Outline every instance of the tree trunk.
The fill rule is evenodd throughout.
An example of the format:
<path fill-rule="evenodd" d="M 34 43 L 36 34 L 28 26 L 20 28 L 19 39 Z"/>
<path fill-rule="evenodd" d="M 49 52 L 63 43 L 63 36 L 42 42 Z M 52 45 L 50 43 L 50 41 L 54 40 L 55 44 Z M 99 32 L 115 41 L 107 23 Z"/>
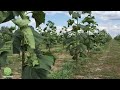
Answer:
<path fill-rule="evenodd" d="M 2 75 L 1 68 L 0 69 L 0 79 L 2 79 Z"/>

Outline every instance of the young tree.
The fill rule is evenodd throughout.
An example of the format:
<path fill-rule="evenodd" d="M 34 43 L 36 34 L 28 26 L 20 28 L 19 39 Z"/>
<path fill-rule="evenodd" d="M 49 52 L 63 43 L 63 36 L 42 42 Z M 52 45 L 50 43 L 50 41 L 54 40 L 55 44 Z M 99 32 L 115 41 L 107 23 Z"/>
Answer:
<path fill-rule="evenodd" d="M 70 37 L 66 40 L 67 44 L 67 50 L 69 50 L 71 56 L 73 56 L 72 60 L 73 58 L 76 62 L 76 67 L 78 62 L 78 61 L 84 54 L 85 56 L 86 47 L 83 43 L 83 38 L 79 32 L 81 31 L 81 28 L 82 30 L 84 26 L 80 23 L 82 22 L 79 22 L 79 18 L 81 18 L 81 14 L 90 13 L 88 10 L 88 12 L 82 11 L 69 11 L 69 13 L 72 17 L 72 19 L 70 19 L 66 22 L 68 22 L 68 27 L 71 26 L 72 26 L 72 29 L 70 35 L 69 34 Z"/>
<path fill-rule="evenodd" d="M 45 28 L 42 30 L 45 31 L 41 34 L 45 37 L 46 37 L 45 39 L 46 49 L 47 47 L 50 54 L 51 52 L 51 46 L 52 48 L 55 43 L 56 45 L 57 38 L 56 40 L 57 36 L 56 29 L 57 29 L 55 25 L 52 21 L 48 21 Z"/>

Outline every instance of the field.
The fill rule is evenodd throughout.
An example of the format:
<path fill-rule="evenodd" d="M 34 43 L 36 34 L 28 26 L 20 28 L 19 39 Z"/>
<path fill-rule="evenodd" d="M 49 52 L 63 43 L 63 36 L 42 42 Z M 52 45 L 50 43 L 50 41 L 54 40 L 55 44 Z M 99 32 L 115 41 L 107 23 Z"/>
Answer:
<path fill-rule="evenodd" d="M 116 41 L 112 40 L 111 42 L 107 43 L 105 47 L 103 48 L 101 52 L 96 52 L 96 54 L 91 53 L 91 55 L 87 58 L 85 59 L 87 60 L 79 61 L 79 65 L 77 69 L 75 67 L 74 61 L 72 60 L 70 55 L 66 52 L 63 50 L 61 53 L 62 48 L 60 48 L 58 52 L 57 50 L 54 51 L 57 58 L 55 65 L 54 67 L 53 65 L 53 70 L 52 70 L 50 75 L 49 76 L 50 78 L 57 79 L 120 79 L 120 71 L 119 67 L 120 63 L 120 56 L 119 58 L 120 52 L 120 44 Z"/>
<path fill-rule="evenodd" d="M 120 62 L 120 56 L 119 58 L 120 52 L 120 45 L 117 41 L 113 40 L 112 40 L 104 46 L 101 51 L 95 52 L 91 52 L 89 56 L 83 60 L 78 62 L 78 66 L 76 69 L 74 62 L 75 64 L 75 61 L 71 59 L 71 57 L 68 52 L 67 53 L 65 49 L 63 49 L 62 45 L 57 45 L 53 48 L 51 50 L 53 54 L 56 58 L 55 64 L 52 68 L 49 75 L 48 76 L 49 79 L 120 79 L 120 68 L 119 70 Z M 20 79 L 21 77 L 21 62 L 19 56 L 20 55 L 12 55 L 7 57 L 9 57 L 9 63 L 10 61 L 9 67 L 12 69 L 13 73 L 13 79 Z"/>
<path fill-rule="evenodd" d="M 109 32 L 111 28 L 105 28 L 103 24 L 103 30 L 101 27 L 101 23 L 99 26 L 99 20 L 95 18 L 96 16 L 94 11 L 72 11 L 64 12 L 67 16 L 67 20 L 63 20 L 66 24 L 62 23 L 63 26 L 59 26 L 54 22 L 46 18 L 46 13 L 48 16 L 48 13 L 44 11 L 0 11 L 0 25 L 1 23 L 0 32 L 0 79 L 120 79 L 120 68 L 119 70 L 120 62 L 120 36 L 117 32 L 111 34 Z M 9 27 L 3 24 L 10 21 L 13 23 L 13 26 Z M 34 24 L 30 24 L 34 20 Z M 62 17 L 58 19 L 62 20 Z M 116 29 L 116 25 L 113 30 Z M 115 34 L 116 33 L 116 37 Z"/>

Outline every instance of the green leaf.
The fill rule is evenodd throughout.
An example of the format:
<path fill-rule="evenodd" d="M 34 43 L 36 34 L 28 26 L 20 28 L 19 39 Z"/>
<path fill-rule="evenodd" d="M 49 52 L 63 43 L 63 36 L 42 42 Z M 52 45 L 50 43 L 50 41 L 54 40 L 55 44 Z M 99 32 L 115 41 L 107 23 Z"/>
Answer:
<path fill-rule="evenodd" d="M 38 60 L 34 60 L 33 63 L 33 68 L 35 65 L 39 65 L 39 61 Z"/>
<path fill-rule="evenodd" d="M 23 13 L 24 15 L 25 11 L 0 11 L 0 23 L 3 23 L 11 20 L 14 19 L 15 16 L 19 16 L 20 15 L 23 19 Z"/>
<path fill-rule="evenodd" d="M 78 27 L 74 25 L 72 28 L 73 32 L 74 31 L 80 30 L 80 27 Z"/>
<path fill-rule="evenodd" d="M 4 22 L 4 21 L 9 15 L 10 14 L 6 11 L 0 11 L 0 23 Z"/>
<path fill-rule="evenodd" d="M 6 65 L 7 64 L 8 64 L 7 60 L 7 56 L 8 52 L 7 51 L 3 51 L 2 53 L 1 51 L 0 58 L 0 66 L 2 66 L 2 67 Z"/>
<path fill-rule="evenodd" d="M 30 21 L 29 19 L 23 19 L 19 18 L 19 19 L 12 20 L 14 24 L 15 24 L 20 27 L 22 27 L 27 25 L 31 22 Z"/>
<path fill-rule="evenodd" d="M 68 27 L 74 23 L 74 20 L 69 19 L 67 22 L 68 22 Z"/>
<path fill-rule="evenodd" d="M 22 19 L 25 17 L 24 15 L 26 11 L 13 11 L 14 16 L 19 16 L 20 15 Z"/>
<path fill-rule="evenodd" d="M 45 22 L 45 13 L 42 11 L 34 11 L 32 17 L 35 19 L 36 23 L 36 27 L 37 27 L 41 24 Z"/>
<path fill-rule="evenodd" d="M 30 27 L 26 27 L 22 29 L 23 35 L 24 33 L 25 38 L 27 41 L 27 43 L 25 44 L 27 44 L 33 49 L 35 49 L 35 41 L 33 33 L 31 28 Z"/>
<path fill-rule="evenodd" d="M 54 63 L 54 58 L 51 56 L 43 55 L 39 57 L 40 66 L 39 64 L 39 66 L 36 66 L 36 68 L 41 68 L 49 71 L 51 68 L 51 67 Z"/>
<path fill-rule="evenodd" d="M 3 47 L 5 43 L 3 39 L 1 37 L 0 40 L 0 48 L 2 48 Z"/>
<path fill-rule="evenodd" d="M 73 12 L 72 14 L 72 18 L 76 18 L 74 19 L 80 18 L 81 15 L 77 12 Z"/>
<path fill-rule="evenodd" d="M 28 66 L 26 66 L 23 71 L 22 74 L 22 79 L 32 79 L 32 74 L 31 76 L 32 71 L 32 67 Z"/>
<path fill-rule="evenodd" d="M 35 45 L 37 46 L 41 43 L 42 43 L 45 37 L 44 37 L 36 31 L 34 29 L 31 25 L 30 27 L 33 33 L 35 41 Z"/>
<path fill-rule="evenodd" d="M 3 38 L 4 36 L 4 40 L 5 42 L 13 40 L 12 39 L 12 37 L 8 34 L 4 34 Z"/>
<path fill-rule="evenodd" d="M 86 27 L 85 26 L 80 24 L 77 25 L 82 29 Z"/>
<path fill-rule="evenodd" d="M 9 21 L 15 18 L 14 17 L 14 16 L 12 11 L 7 11 L 8 15 L 9 14 L 6 18 L 2 23 Z"/>
<path fill-rule="evenodd" d="M 21 40 L 23 39 L 23 35 L 21 31 L 22 30 L 16 30 L 13 35 L 13 54 L 19 54 L 21 49 Z"/>
<path fill-rule="evenodd" d="M 23 71 L 22 78 L 23 79 L 46 79 L 47 77 L 48 71 L 47 71 L 43 69 L 37 69 L 33 67 L 29 66 L 26 66 Z"/>
<path fill-rule="evenodd" d="M 69 11 L 70 16 L 73 12 L 74 11 Z"/>
<path fill-rule="evenodd" d="M 35 73 L 36 71 L 37 78 L 43 79 L 47 79 L 47 75 L 50 73 L 46 70 L 44 69 L 39 68 L 41 69 L 38 69 L 34 68 Z M 36 79 L 36 76 L 33 74 L 32 73 L 33 77 L 34 78 Z"/>

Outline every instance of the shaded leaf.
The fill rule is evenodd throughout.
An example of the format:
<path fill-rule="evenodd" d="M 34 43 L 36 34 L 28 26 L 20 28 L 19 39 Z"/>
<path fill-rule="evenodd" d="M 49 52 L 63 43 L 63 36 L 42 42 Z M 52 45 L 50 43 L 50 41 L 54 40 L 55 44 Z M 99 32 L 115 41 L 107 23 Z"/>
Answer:
<path fill-rule="evenodd" d="M 73 12 L 74 11 L 69 11 L 70 16 Z"/>
<path fill-rule="evenodd" d="M 46 79 L 47 77 L 48 71 L 47 71 L 43 69 L 37 69 L 33 67 L 29 66 L 26 66 L 24 69 L 22 76 L 22 79 Z"/>
<path fill-rule="evenodd" d="M 73 12 L 72 14 L 72 18 L 76 18 L 75 19 L 82 17 L 81 16 L 78 12 Z"/>
<path fill-rule="evenodd" d="M 45 22 L 45 13 L 42 11 L 34 11 L 32 17 L 35 19 L 36 23 L 36 27 L 37 27 L 41 24 Z"/>
<path fill-rule="evenodd" d="M 21 49 L 21 40 L 23 39 L 23 35 L 21 31 L 22 30 L 16 30 L 13 35 L 13 54 L 19 54 Z"/>
<path fill-rule="evenodd" d="M 51 56 L 43 55 L 38 57 L 40 58 L 38 59 L 40 63 L 40 65 L 38 66 L 35 67 L 37 68 L 41 68 L 49 71 L 51 68 L 51 67 L 54 63 L 54 58 Z"/>
<path fill-rule="evenodd" d="M 4 21 L 9 15 L 10 14 L 6 11 L 0 11 L 0 23 L 4 22 Z"/>
<path fill-rule="evenodd" d="M 7 60 L 7 56 L 8 52 L 7 51 L 3 51 L 2 53 L 1 51 L 0 58 L 0 66 L 2 66 L 2 67 L 6 65 L 7 64 L 8 64 Z"/>

